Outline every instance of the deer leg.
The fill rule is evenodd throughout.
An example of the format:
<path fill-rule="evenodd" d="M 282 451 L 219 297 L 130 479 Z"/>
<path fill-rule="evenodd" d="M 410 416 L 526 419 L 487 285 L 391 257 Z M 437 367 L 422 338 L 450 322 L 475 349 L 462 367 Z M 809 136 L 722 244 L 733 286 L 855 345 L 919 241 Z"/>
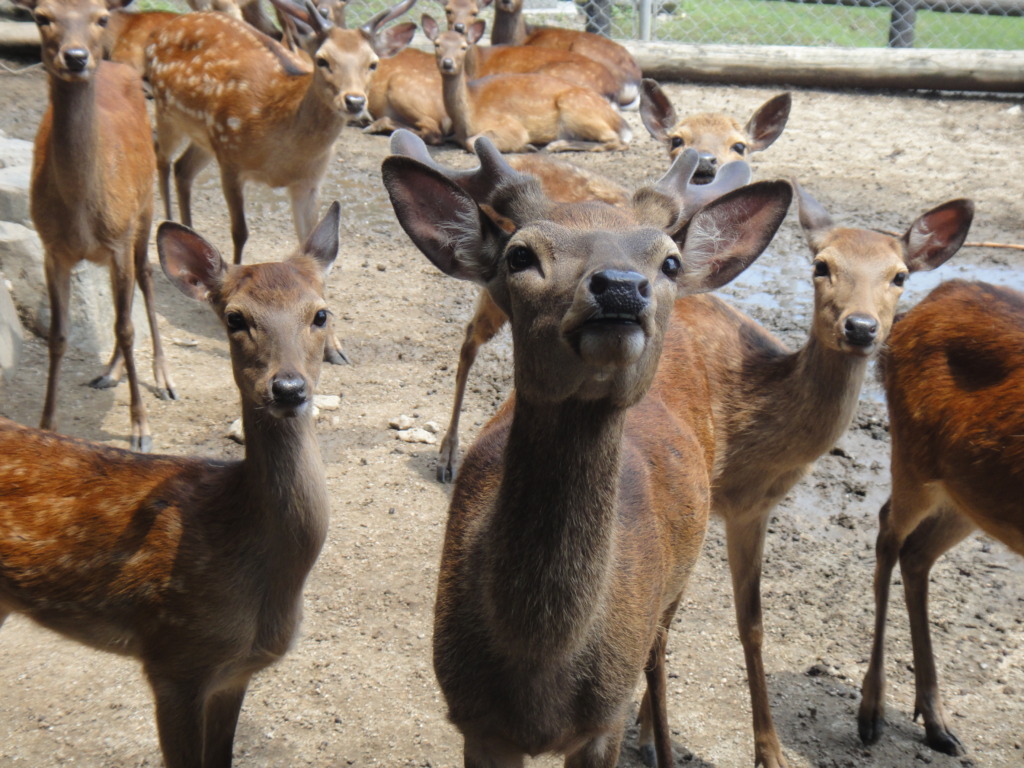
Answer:
<path fill-rule="evenodd" d="M 152 215 L 151 210 L 140 224 L 136 237 L 134 250 L 135 276 L 144 300 L 153 346 L 153 372 L 159 394 L 162 399 L 177 400 L 178 398 L 163 349 L 156 312 L 151 265 L 148 258 L 148 241 Z"/>
<path fill-rule="evenodd" d="M 455 473 L 454 469 L 458 454 L 458 428 L 469 372 L 474 362 L 480 347 L 494 337 L 508 320 L 504 312 L 496 305 L 488 292 L 484 289 L 479 295 L 473 317 L 466 327 L 464 341 L 461 348 L 456 377 L 456 385 L 452 413 L 448 429 L 441 443 L 436 471 L 438 482 L 452 482 Z"/>
<path fill-rule="evenodd" d="M 159 740 L 166 768 L 195 768 L 203 765 L 204 696 L 201 685 L 194 680 L 185 681 L 149 675 L 156 702 L 156 716 Z"/>
<path fill-rule="evenodd" d="M 181 221 L 185 226 L 192 227 L 191 202 L 191 191 L 194 180 L 201 170 L 207 166 L 213 158 L 211 154 L 191 142 L 183 154 L 174 164 L 175 184 L 181 217 Z"/>
<path fill-rule="evenodd" d="M 667 714 L 667 679 L 665 657 L 667 638 L 667 630 L 662 626 L 656 635 L 645 671 L 647 687 L 641 709 L 641 722 L 640 749 L 643 762 L 650 768 L 670 768 L 675 765 Z"/>
<path fill-rule="evenodd" d="M 612 734 L 606 734 L 592 739 L 576 752 L 565 757 L 564 768 L 615 768 L 618 763 L 624 731 L 624 726 Z"/>
<path fill-rule="evenodd" d="M 246 694 L 248 679 L 238 686 L 217 692 L 209 697 L 206 703 L 205 718 L 204 760 L 202 768 L 230 768 L 232 762 L 233 744 L 237 723 L 244 698 Z"/>
<path fill-rule="evenodd" d="M 134 329 L 131 314 L 135 288 L 134 257 L 119 259 L 115 257 L 111 261 L 111 276 L 115 307 L 115 336 L 124 361 L 130 392 L 130 404 L 132 431 L 131 440 L 131 450 L 146 453 L 152 450 L 152 441 L 133 353 Z"/>
<path fill-rule="evenodd" d="M 755 765 L 767 768 L 786 768 L 787 764 L 772 719 L 762 655 L 763 631 L 760 585 L 764 544 L 769 510 L 758 510 L 741 516 L 737 515 L 726 519 L 728 559 L 732 576 L 735 607 L 740 638 L 744 653 L 751 699 L 755 748 Z"/>
<path fill-rule="evenodd" d="M 481 739 L 473 738 L 466 736 L 464 743 L 464 768 L 523 768 L 524 763 L 522 754 L 511 750 L 494 745 Z"/>
<path fill-rule="evenodd" d="M 70 268 L 48 256 L 45 261 L 46 280 L 50 303 L 49 366 L 46 395 L 40 425 L 41 429 L 52 430 L 56 428 L 56 409 L 58 385 L 62 360 L 66 350 L 69 326 Z"/>
<path fill-rule="evenodd" d="M 900 567 L 904 582 L 904 590 L 910 623 L 914 662 L 915 684 L 915 721 L 919 713 L 923 717 L 926 733 L 926 742 L 934 750 L 954 756 L 964 755 L 967 750 L 951 729 L 941 701 L 928 619 L 928 586 L 930 570 L 938 557 L 965 538 L 975 528 L 970 520 L 948 507 L 944 507 L 924 521 L 906 538 L 899 552 Z"/>
<path fill-rule="evenodd" d="M 248 237 L 248 231 L 245 219 L 244 206 L 243 182 L 237 173 L 232 170 L 222 167 L 221 174 L 222 188 L 229 212 L 232 238 L 234 248 L 233 259 L 234 264 L 241 264 L 243 249 Z"/>

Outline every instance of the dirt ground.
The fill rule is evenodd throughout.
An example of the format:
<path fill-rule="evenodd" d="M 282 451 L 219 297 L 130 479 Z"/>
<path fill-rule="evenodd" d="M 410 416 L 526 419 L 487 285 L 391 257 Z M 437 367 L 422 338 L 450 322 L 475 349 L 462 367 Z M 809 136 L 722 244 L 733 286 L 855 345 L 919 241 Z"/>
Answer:
<path fill-rule="evenodd" d="M 395 222 L 378 177 L 388 140 L 346 128 L 322 191 L 322 201 L 342 201 L 342 251 L 329 293 L 352 365 L 324 368 L 319 391 L 342 396 L 341 407 L 318 417 L 334 515 L 329 540 L 307 584 L 305 621 L 295 649 L 282 663 L 258 676 L 244 705 L 235 746 L 237 766 L 460 766 L 461 739 L 447 721 L 430 662 L 432 604 L 449 489 L 435 481 L 435 446 L 400 443 L 387 422 L 405 413 L 419 424 L 447 425 L 458 345 L 476 295 L 473 286 L 444 278 L 412 247 Z M 879 745 L 865 749 L 856 738 L 855 714 L 872 632 L 871 582 L 877 510 L 887 494 L 888 433 L 878 386 L 868 384 L 852 428 L 774 513 L 765 563 L 766 668 L 778 729 L 792 766 L 1021 766 L 1024 762 L 1024 563 L 984 536 L 971 537 L 935 566 L 931 615 L 943 695 L 969 756 L 951 759 L 928 750 L 914 722 L 912 658 L 900 588 L 894 589 L 889 638 L 889 727 Z M 843 222 L 901 231 L 921 212 L 951 197 L 972 197 L 978 212 L 970 240 L 1024 241 L 1024 120 L 1021 99 L 800 90 L 784 137 L 755 161 L 758 178 L 797 177 Z M 160 766 L 150 693 L 134 662 L 82 648 L 12 616 L 0 636 L 0 766 Z M 745 670 L 736 634 L 721 524 L 713 522 L 699 566 L 669 639 L 669 709 L 679 765 L 751 766 L 753 752 Z M 238 410 L 222 331 L 211 317 L 180 296 L 160 274 L 157 280 L 158 306 L 181 401 L 147 401 L 158 452 L 240 458 L 243 449 L 224 437 Z M 767 254 L 723 293 L 794 346 L 802 343 L 809 325 L 811 294 L 807 253 L 793 212 Z M 66 363 L 59 413 L 65 431 L 125 448 L 129 432 L 126 387 L 99 392 L 84 386 L 104 361 L 72 354 Z M 512 360 L 507 333 L 485 348 L 472 374 L 463 425 L 465 446 L 510 390 Z M 908 308 L 940 279 L 969 275 L 1022 287 L 1019 252 L 969 247 L 934 275 L 914 275 L 903 302 Z M 293 248 L 287 197 L 250 186 L 248 260 L 273 260 Z M 0 129 L 15 137 L 32 138 L 45 98 L 45 78 L 39 69 L 18 75 L 0 74 Z M 665 155 L 632 112 L 635 145 L 625 154 L 575 156 L 573 160 L 632 185 L 652 177 L 665 167 Z M 45 344 L 31 337 L 18 377 L 0 393 L 0 413 L 25 424 L 38 422 L 46 369 Z M 722 110 L 745 119 L 775 89 L 670 85 L 666 89 L 680 112 Z M 230 254 L 227 218 L 215 170 L 204 173 L 196 196 L 197 228 Z M 620 766 L 639 766 L 635 729 L 630 729 Z M 137 356 L 149 384 L 149 339 L 138 329 Z M 468 163 L 460 149 L 441 150 L 443 161 Z M 531 764 L 557 765 L 549 756 Z"/>

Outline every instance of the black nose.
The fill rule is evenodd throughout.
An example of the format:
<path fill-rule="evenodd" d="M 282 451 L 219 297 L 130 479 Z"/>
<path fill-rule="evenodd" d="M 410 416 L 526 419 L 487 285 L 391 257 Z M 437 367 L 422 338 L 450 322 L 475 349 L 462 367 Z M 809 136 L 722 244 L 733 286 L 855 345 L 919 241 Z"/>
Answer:
<path fill-rule="evenodd" d="M 307 400 L 306 382 L 302 377 L 290 374 L 276 377 L 273 381 L 271 387 L 275 402 L 279 404 L 289 406 L 300 405 Z"/>
<path fill-rule="evenodd" d="M 453 59 L 447 57 L 442 59 L 441 64 L 441 69 L 446 72 L 453 72 L 455 68 L 455 64 Z"/>
<path fill-rule="evenodd" d="M 629 316 L 635 318 L 649 305 L 650 291 L 650 283 L 643 275 L 631 271 L 603 270 L 591 276 L 589 285 L 590 291 L 604 316 L 614 315 Z"/>
<path fill-rule="evenodd" d="M 357 114 L 362 111 L 366 102 L 365 96 L 349 94 L 345 96 L 345 104 L 347 109 L 350 113 Z"/>
<path fill-rule="evenodd" d="M 867 314 L 851 314 L 846 320 L 844 326 L 845 338 L 850 344 L 860 346 L 868 346 L 874 343 L 877 336 L 878 326 L 877 320 Z"/>
<path fill-rule="evenodd" d="M 74 48 L 64 51 L 63 57 L 65 65 L 70 72 L 81 72 L 85 70 L 89 61 L 89 51 L 81 48 Z"/>
<path fill-rule="evenodd" d="M 465 34 L 466 29 L 465 24 L 461 22 L 457 22 L 453 27 L 454 31 Z"/>

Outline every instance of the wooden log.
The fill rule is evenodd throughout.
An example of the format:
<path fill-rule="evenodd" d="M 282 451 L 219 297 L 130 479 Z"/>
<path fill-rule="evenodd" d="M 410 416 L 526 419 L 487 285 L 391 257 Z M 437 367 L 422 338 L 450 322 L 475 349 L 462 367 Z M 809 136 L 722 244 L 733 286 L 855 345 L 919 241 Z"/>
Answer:
<path fill-rule="evenodd" d="M 782 85 L 834 88 L 839 87 L 869 88 L 1024 92 L 1024 51 L 856 48 L 706 45 L 621 41 L 635 57 L 645 76 L 668 81 Z"/>
<path fill-rule="evenodd" d="M 0 48 L 7 49 L 38 49 L 40 45 L 38 30 L 34 22 L 0 21 Z"/>

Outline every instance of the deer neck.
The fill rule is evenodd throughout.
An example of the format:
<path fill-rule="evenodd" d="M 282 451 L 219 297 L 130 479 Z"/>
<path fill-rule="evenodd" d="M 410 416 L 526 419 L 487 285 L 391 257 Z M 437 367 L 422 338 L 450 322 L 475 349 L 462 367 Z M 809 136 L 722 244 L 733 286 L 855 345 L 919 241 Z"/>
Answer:
<path fill-rule="evenodd" d="M 325 537 L 329 508 L 323 464 L 311 410 L 292 418 L 276 418 L 248 403 L 244 403 L 242 416 L 246 449 L 242 470 L 244 479 L 241 487 L 248 498 L 247 508 L 255 526 L 261 520 L 266 527 L 281 526 L 276 540 L 286 545 L 290 567 L 302 572 L 302 579 L 319 552 Z"/>
<path fill-rule="evenodd" d="M 485 65 L 487 57 L 477 44 L 473 44 L 467 49 L 464 63 L 465 79 L 470 80 L 475 79 L 480 76 L 481 68 Z"/>
<path fill-rule="evenodd" d="M 103 185 L 103 177 L 97 157 L 100 134 L 98 123 L 97 88 L 98 71 L 92 78 L 82 82 L 67 82 L 53 76 L 49 77 L 52 114 L 52 121 L 47 152 L 52 181 L 64 198 L 70 197 L 79 200 L 98 199 Z"/>
<path fill-rule="evenodd" d="M 521 45 L 527 36 L 526 24 L 521 11 L 517 13 L 508 13 L 496 8 L 492 30 L 491 41 L 492 45 L 501 44 Z"/>
<path fill-rule="evenodd" d="M 475 117 L 468 86 L 464 67 L 458 75 L 442 74 L 442 92 L 445 109 L 452 121 L 454 134 L 458 141 L 464 143 L 468 137 L 474 134 L 473 127 Z"/>
<path fill-rule="evenodd" d="M 613 557 L 618 498 L 619 467 L 625 412 L 602 403 L 576 402 L 554 406 L 531 405 L 517 397 L 504 458 L 504 472 L 487 538 L 492 548 L 486 558 L 484 570 L 489 618 L 500 627 L 495 636 L 503 637 L 511 654 L 540 663 L 557 661 L 581 648 L 595 619 L 602 613 Z"/>
<path fill-rule="evenodd" d="M 309 75 L 303 96 L 298 106 L 295 119 L 291 124 L 296 131 L 296 137 L 305 145 L 314 147 L 325 146 L 329 151 L 345 123 L 345 117 L 334 107 L 332 90 L 315 75 Z"/>

